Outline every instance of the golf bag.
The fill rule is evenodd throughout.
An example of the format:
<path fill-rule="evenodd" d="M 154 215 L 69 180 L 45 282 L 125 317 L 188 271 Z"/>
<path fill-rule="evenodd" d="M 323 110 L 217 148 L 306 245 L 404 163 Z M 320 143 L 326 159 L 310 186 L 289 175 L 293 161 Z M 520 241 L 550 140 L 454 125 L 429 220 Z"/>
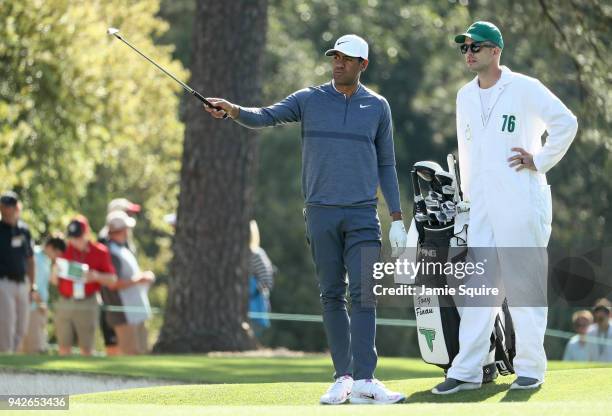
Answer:
<path fill-rule="evenodd" d="M 415 202 L 413 212 L 414 222 L 418 235 L 416 261 L 423 264 L 434 263 L 445 264 L 449 262 L 454 264 L 465 261 L 467 254 L 467 212 L 462 211 L 460 185 L 459 177 L 454 157 L 450 154 L 448 158 L 449 172 L 444 172 L 436 162 L 417 162 L 412 171 Z M 452 296 L 448 295 L 414 294 L 414 300 L 419 348 L 422 357 L 425 362 L 439 366 L 446 372 L 459 351 L 459 335 L 460 315 Z M 483 383 L 491 382 L 497 377 L 497 373 L 504 375 L 514 373 L 512 362 L 515 355 L 515 336 L 512 321 L 506 300 L 504 300 L 501 311 L 496 318 L 490 341 L 489 355 L 483 370 Z M 418 273 L 415 277 L 416 287 L 424 286 L 428 288 L 444 288 L 447 284 L 447 277 L 443 271 L 428 274 Z M 420 181 L 428 185 L 429 191 L 423 198 Z M 431 200 L 438 200 L 437 205 Z"/>

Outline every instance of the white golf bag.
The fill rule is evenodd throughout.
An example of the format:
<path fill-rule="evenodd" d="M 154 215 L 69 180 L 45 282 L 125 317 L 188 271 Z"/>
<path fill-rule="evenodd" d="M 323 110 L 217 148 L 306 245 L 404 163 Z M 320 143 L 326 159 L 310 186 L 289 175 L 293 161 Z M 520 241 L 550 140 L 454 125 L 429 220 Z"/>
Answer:
<path fill-rule="evenodd" d="M 468 214 L 466 204 L 462 203 L 459 175 L 453 155 L 449 155 L 447 161 L 450 169 L 446 173 L 436 162 L 417 162 L 412 171 L 414 198 L 413 220 L 408 234 L 416 239 L 416 251 L 414 259 L 419 263 L 438 262 L 463 262 L 467 254 L 467 226 Z M 425 362 L 439 366 L 446 372 L 459 351 L 459 334 L 460 314 L 451 295 L 424 295 L 416 294 L 414 298 L 418 340 L 421 356 Z M 497 377 L 497 373 L 504 375 L 514 373 L 512 362 L 515 355 L 515 338 L 512 320 L 505 299 L 490 338 L 482 342 L 490 342 L 489 356 L 483 369 L 483 383 L 492 381 Z M 443 272 L 435 276 L 418 274 L 415 277 L 415 284 L 418 288 L 422 285 L 434 288 L 444 288 L 447 283 L 447 277 Z M 424 198 L 420 181 L 428 185 L 429 191 Z"/>

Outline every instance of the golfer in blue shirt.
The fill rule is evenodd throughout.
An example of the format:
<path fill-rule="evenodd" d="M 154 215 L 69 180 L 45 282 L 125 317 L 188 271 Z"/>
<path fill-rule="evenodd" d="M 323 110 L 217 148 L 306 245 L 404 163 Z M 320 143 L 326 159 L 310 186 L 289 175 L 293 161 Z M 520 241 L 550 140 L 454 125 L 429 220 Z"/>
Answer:
<path fill-rule="evenodd" d="M 386 99 L 360 83 L 360 75 L 368 67 L 368 43 L 361 37 L 351 34 L 340 37 L 326 55 L 332 57 L 333 80 L 325 84 L 300 90 L 270 107 L 246 108 L 218 98 L 208 99 L 222 110 L 204 107 L 214 118 L 221 118 L 226 114 L 236 122 L 248 128 L 259 128 L 295 122 L 302 122 L 302 185 L 305 203 L 306 230 L 319 282 L 324 324 L 335 370 L 335 382 L 321 398 L 321 404 L 364 403 L 397 403 L 406 399 L 403 394 L 390 391 L 373 376 L 377 361 L 375 342 L 376 322 L 375 300 L 373 293 L 372 264 L 380 260 L 381 230 L 377 212 L 377 189 L 379 184 L 393 219 L 389 236 L 392 247 L 405 247 L 406 235 L 401 212 L 393 142 L 391 110 Z M 346 296 L 347 286 L 351 297 L 351 313 L 349 319 Z"/>

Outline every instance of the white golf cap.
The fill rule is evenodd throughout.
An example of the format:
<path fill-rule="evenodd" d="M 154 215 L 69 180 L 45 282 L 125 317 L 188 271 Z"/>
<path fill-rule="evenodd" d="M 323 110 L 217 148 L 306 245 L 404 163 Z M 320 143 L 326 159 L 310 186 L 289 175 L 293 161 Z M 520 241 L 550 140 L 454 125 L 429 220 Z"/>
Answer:
<path fill-rule="evenodd" d="M 109 232 L 117 231 L 122 230 L 128 228 L 132 228 L 136 225 L 136 220 L 123 211 L 112 211 L 107 215 L 106 220 L 106 224 L 108 228 Z"/>
<path fill-rule="evenodd" d="M 107 207 L 107 212 L 118 211 L 118 210 L 127 212 L 132 213 L 137 213 L 141 211 L 141 206 L 132 202 L 125 198 L 117 198 L 110 201 Z"/>
<path fill-rule="evenodd" d="M 326 51 L 325 55 L 330 56 L 334 54 L 335 52 L 339 52 L 351 57 L 359 57 L 368 60 L 368 49 L 369 51 L 368 43 L 362 38 L 354 34 L 349 34 L 339 37 L 335 43 L 334 48 Z"/>

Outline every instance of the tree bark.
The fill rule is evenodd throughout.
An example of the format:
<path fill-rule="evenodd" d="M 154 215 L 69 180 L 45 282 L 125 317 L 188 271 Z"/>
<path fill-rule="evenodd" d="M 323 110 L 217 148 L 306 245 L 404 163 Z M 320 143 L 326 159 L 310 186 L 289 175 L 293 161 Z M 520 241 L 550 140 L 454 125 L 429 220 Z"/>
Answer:
<path fill-rule="evenodd" d="M 216 120 L 206 114 L 196 100 L 188 101 L 186 116 L 186 126 L 176 233 L 168 297 L 162 330 L 154 348 L 156 352 L 179 353 L 253 349 L 256 345 L 248 324 L 247 314 L 248 296 L 247 273 L 249 227 L 257 154 L 257 143 L 254 131 L 246 129 L 229 120 Z M 192 74 L 191 86 L 206 96 L 224 97 L 233 102 L 248 104 L 261 94 L 262 65 L 267 21 L 267 0 L 227 1 L 198 0 L 194 26 L 191 70 Z"/>

